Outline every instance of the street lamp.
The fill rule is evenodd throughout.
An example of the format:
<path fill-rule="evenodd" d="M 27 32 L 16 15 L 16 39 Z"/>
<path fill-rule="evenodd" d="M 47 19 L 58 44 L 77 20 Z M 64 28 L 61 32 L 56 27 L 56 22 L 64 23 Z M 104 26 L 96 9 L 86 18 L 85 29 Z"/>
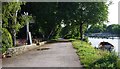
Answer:
<path fill-rule="evenodd" d="M 28 45 L 32 44 L 31 32 L 29 32 L 29 22 L 30 21 L 26 20 L 27 24 L 26 22 L 26 29 L 27 39 L 27 43 Z M 28 15 L 28 12 L 24 12 L 24 14 L 27 18 Z"/>

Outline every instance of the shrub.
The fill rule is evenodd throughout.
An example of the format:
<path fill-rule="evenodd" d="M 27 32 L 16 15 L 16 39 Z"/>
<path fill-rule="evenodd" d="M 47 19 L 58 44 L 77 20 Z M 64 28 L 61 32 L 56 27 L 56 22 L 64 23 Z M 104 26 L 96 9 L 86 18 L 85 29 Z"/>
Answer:
<path fill-rule="evenodd" d="M 4 53 L 7 49 L 12 47 L 13 46 L 12 42 L 12 38 L 10 33 L 9 32 L 6 28 L 2 28 L 1 31 L 2 29 L 2 53 Z"/>
<path fill-rule="evenodd" d="M 91 67 L 104 67 L 117 68 L 117 59 L 118 59 L 117 55 L 110 53 L 110 54 L 102 57 L 98 60 L 96 60 L 93 64 L 92 62 Z"/>
<path fill-rule="evenodd" d="M 117 68 L 120 68 L 120 57 L 117 62 Z"/>
<path fill-rule="evenodd" d="M 83 40 L 83 41 L 88 42 L 89 42 L 88 37 L 86 35 Z"/>

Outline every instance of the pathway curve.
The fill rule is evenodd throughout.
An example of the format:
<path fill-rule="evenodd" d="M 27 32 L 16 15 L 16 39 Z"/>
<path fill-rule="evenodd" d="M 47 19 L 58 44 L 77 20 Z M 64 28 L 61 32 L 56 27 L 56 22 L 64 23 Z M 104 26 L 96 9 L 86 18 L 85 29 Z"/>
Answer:
<path fill-rule="evenodd" d="M 7 58 L 3 59 L 2 64 L 3 62 L 3 67 L 82 67 L 80 64 L 79 59 L 76 53 L 75 49 L 73 49 L 71 42 L 63 42 L 59 43 L 56 43 L 46 44 L 40 48 L 50 48 L 47 50 L 43 50 L 35 49 L 25 53 L 18 56 L 13 57 L 11 58 Z"/>

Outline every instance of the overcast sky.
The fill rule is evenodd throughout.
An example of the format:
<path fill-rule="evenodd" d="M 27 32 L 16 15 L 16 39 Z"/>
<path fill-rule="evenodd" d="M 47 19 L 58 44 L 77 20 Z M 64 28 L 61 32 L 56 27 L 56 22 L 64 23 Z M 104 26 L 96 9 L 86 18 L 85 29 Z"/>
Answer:
<path fill-rule="evenodd" d="M 118 3 L 120 0 L 112 0 L 113 2 L 113 4 L 109 6 L 109 14 L 108 18 L 110 22 L 109 21 L 109 25 L 112 24 L 118 24 Z"/>

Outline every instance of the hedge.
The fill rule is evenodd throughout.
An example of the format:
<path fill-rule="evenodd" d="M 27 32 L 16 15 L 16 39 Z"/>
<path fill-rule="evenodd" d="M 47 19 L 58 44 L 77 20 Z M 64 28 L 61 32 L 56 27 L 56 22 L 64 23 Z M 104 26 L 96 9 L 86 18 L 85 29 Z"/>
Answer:
<path fill-rule="evenodd" d="M 0 29 L 2 30 L 2 53 L 6 53 L 4 52 L 9 48 L 13 47 L 12 37 L 8 30 L 5 28 Z"/>

